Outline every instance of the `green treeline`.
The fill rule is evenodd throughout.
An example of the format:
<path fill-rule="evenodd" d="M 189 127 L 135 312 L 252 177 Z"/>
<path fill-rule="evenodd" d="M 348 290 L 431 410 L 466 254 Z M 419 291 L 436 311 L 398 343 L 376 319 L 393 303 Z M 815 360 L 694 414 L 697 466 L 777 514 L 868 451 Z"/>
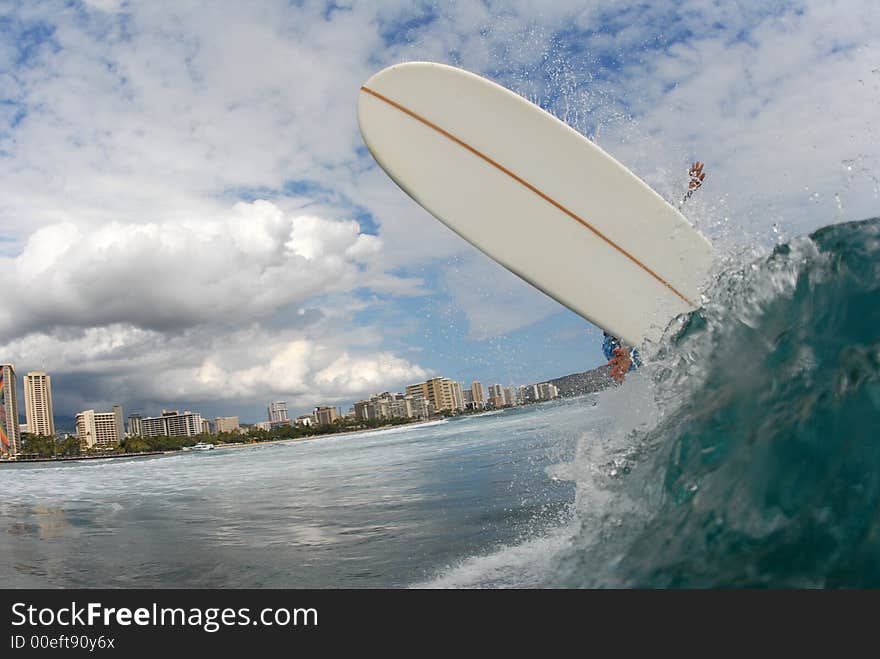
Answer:
<path fill-rule="evenodd" d="M 80 444 L 78 438 L 72 437 L 63 440 L 50 436 L 44 436 L 26 433 L 22 433 L 21 437 L 22 447 L 22 454 L 26 457 L 40 457 L 44 458 L 77 456 L 81 454 L 80 449 Z"/>
<path fill-rule="evenodd" d="M 25 433 L 22 434 L 22 457 L 69 457 L 93 454 L 122 453 L 126 454 L 159 451 L 180 450 L 200 442 L 211 443 L 216 445 L 231 444 L 302 438 L 314 436 L 407 424 L 417 420 L 410 419 L 374 420 L 358 421 L 339 419 L 331 424 L 318 426 L 280 426 L 267 431 L 253 428 L 244 434 L 235 433 L 203 434 L 191 437 L 173 437 L 169 436 L 145 437 L 131 437 L 124 439 L 120 446 L 111 450 L 81 450 L 78 438 L 74 436 L 62 439 Z"/>

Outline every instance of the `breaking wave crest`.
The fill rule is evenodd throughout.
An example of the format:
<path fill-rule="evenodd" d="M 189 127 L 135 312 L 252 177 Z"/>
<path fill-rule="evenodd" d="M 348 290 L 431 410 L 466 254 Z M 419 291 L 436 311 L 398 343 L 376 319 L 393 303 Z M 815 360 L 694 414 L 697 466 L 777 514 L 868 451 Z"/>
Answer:
<path fill-rule="evenodd" d="M 607 422 L 594 423 L 580 441 L 575 460 L 555 467 L 552 476 L 574 481 L 578 487 L 569 523 L 555 530 L 555 537 L 471 561 L 441 577 L 434 586 L 534 585 L 567 587 L 880 587 L 880 218 L 831 226 L 777 248 L 758 262 L 728 268 L 709 291 L 702 309 L 679 321 L 655 348 L 645 367 L 620 387 L 602 394 L 598 404 Z M 505 556 L 516 556 L 510 578 L 497 579 Z M 520 554 L 536 545 L 532 571 Z"/>

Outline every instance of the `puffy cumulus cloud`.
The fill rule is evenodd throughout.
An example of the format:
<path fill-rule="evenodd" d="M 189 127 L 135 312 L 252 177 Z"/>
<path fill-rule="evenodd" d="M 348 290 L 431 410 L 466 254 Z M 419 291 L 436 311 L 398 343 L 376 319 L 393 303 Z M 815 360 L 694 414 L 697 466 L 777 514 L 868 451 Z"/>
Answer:
<path fill-rule="evenodd" d="M 164 366 L 164 353 L 162 349 L 166 338 L 159 332 L 121 324 L 114 324 L 103 327 L 75 328 L 57 328 L 51 331 L 35 332 L 14 340 L 0 344 L 0 351 L 9 360 L 17 364 L 40 365 L 50 364 L 53 373 L 80 372 L 90 374 L 118 374 L 126 371 Z"/>
<path fill-rule="evenodd" d="M 390 389 L 424 379 L 429 375 L 429 371 L 389 352 L 353 355 L 346 350 L 340 353 L 337 348 L 317 341 L 299 339 L 288 342 L 275 341 L 264 347 L 257 364 L 234 370 L 225 360 L 212 356 L 205 359 L 196 372 L 195 388 L 216 399 L 251 398 L 261 394 L 268 394 L 291 397 L 301 404 L 305 401 L 337 401 Z"/>
<path fill-rule="evenodd" d="M 206 3 L 124 3 L 96 0 L 84 9 L 80 3 L 44 3 L 12 12 L 0 42 L 18 43 L 18 47 L 0 47 L 0 73 L 10 72 L 9 115 L 14 131 L 0 126 L 0 152 L 5 174 L 0 184 L 0 220 L 8 231 L 27 232 L 30 226 L 51 223 L 64 214 L 141 221 L 202 203 L 212 196 L 246 188 L 281 190 L 289 181 L 328 181 L 345 172 L 333 170 L 350 162 L 360 142 L 353 110 L 360 83 L 368 76 L 373 49 L 380 46 L 373 9 L 364 4 L 331 12 L 324 2 Z"/>
<path fill-rule="evenodd" d="M 383 352 L 366 357 L 354 357 L 344 352 L 325 368 L 317 372 L 314 379 L 315 384 L 324 389 L 336 391 L 343 396 L 366 392 L 376 392 L 380 389 L 388 389 L 389 385 L 401 385 L 423 380 L 430 374 L 428 371 L 388 352 Z"/>
<path fill-rule="evenodd" d="M 254 324 L 235 330 L 219 332 L 209 327 L 193 328 L 172 336 L 161 332 L 122 325 L 78 330 L 66 329 L 51 333 L 36 333 L 0 346 L 1 353 L 16 364 L 51 363 L 57 412 L 62 415 L 90 407 L 108 407 L 115 402 L 151 413 L 166 407 L 188 406 L 210 415 L 261 410 L 268 398 L 283 398 L 296 408 L 306 409 L 321 402 L 341 402 L 425 379 L 430 371 L 387 350 L 376 349 L 381 336 L 370 328 L 359 329 L 356 342 L 335 328 L 333 318 L 314 312 L 303 312 L 298 324 L 290 323 L 278 330 Z"/>
<path fill-rule="evenodd" d="M 219 356 L 208 356 L 194 373 L 188 370 L 175 376 L 186 378 L 189 384 L 188 399 L 220 401 L 243 401 L 264 400 L 267 395 L 289 400 L 293 405 L 304 409 L 323 402 L 329 403 L 346 401 L 387 390 L 401 389 L 406 385 L 426 379 L 431 373 L 421 366 L 389 352 L 351 354 L 348 350 L 341 351 L 339 346 L 329 345 L 318 340 L 299 339 L 288 341 L 269 339 L 260 356 L 253 358 L 249 367 L 234 369 Z"/>
<path fill-rule="evenodd" d="M 206 322 L 222 322 L 237 317 L 260 317 L 312 296 L 368 286 L 381 289 L 383 282 L 394 286 L 396 278 L 386 275 L 372 279 L 366 269 L 382 248 L 378 237 L 361 233 L 358 221 L 331 220 L 311 215 L 286 215 L 271 202 L 239 203 L 222 218 L 127 224 L 113 222 L 92 227 L 68 222 L 41 227 L 29 237 L 20 255 L 0 260 L 0 276 L 10 291 L 10 303 L 17 311 L 0 319 L 0 337 L 7 340 L 41 328 L 63 326 L 87 327 L 126 323 L 139 328 L 172 331 Z"/>

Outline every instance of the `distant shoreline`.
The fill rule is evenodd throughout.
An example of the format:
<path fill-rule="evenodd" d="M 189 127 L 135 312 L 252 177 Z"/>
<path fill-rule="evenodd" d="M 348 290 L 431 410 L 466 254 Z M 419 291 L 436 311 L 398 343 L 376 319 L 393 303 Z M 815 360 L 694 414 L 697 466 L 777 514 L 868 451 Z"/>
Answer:
<path fill-rule="evenodd" d="M 92 455 L 67 456 L 32 458 L 25 458 L 10 460 L 0 460 L 0 465 L 8 465 L 34 463 L 51 463 L 90 460 L 133 458 L 162 455 L 169 453 L 165 451 L 148 451 L 150 452 L 127 453 L 117 453 Z"/>
<path fill-rule="evenodd" d="M 354 434 L 369 433 L 396 428 L 412 428 L 439 422 L 445 420 L 441 418 L 404 424 L 389 424 L 375 428 L 360 429 L 340 432 L 319 434 L 293 438 L 285 438 L 237 443 L 222 443 L 214 444 L 214 450 L 219 449 L 232 448 L 239 449 L 262 445 L 306 441 L 338 436 L 345 436 Z M 37 463 L 54 463 L 90 460 L 136 458 L 154 456 L 174 455 L 187 452 L 182 449 L 172 450 L 125 453 L 35 458 L 26 458 L 11 460 L 0 460 L 0 465 L 7 465 Z"/>
<path fill-rule="evenodd" d="M 389 424 L 375 428 L 361 429 L 291 438 L 284 438 L 260 441 L 254 441 L 242 443 L 229 443 L 215 444 L 215 449 L 224 448 L 245 448 L 259 445 L 306 441 L 326 438 L 330 437 L 345 436 L 355 434 L 370 433 L 393 428 L 412 428 L 440 422 L 449 417 L 442 418 L 403 424 Z M 166 453 L 177 453 L 181 451 L 169 451 Z"/>

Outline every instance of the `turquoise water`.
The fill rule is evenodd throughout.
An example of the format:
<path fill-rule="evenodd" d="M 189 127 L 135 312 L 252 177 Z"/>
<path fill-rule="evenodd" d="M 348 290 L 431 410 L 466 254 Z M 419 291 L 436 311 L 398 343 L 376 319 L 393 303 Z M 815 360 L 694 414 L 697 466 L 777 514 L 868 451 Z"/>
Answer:
<path fill-rule="evenodd" d="M 563 585 L 778 587 L 880 586 L 880 219 L 828 227 L 777 249 L 769 258 L 723 273 L 703 309 L 689 318 L 657 356 L 650 374 L 661 416 L 649 430 L 625 437 L 633 468 L 630 474 L 605 485 L 604 494 L 619 501 L 606 509 L 614 516 L 626 502 L 634 508 L 606 542 L 596 541 L 596 527 L 577 531 L 552 580 Z"/>
<path fill-rule="evenodd" d="M 618 388 L 593 396 L 474 417 L 354 436 L 118 462 L 33 465 L 0 469 L 4 499 L 0 506 L 0 578 L 6 586 L 279 587 L 548 587 L 802 587 L 880 586 L 880 219 L 828 227 L 747 265 L 730 265 L 718 277 L 701 310 L 672 327 L 664 341 L 645 350 L 646 366 Z"/>

